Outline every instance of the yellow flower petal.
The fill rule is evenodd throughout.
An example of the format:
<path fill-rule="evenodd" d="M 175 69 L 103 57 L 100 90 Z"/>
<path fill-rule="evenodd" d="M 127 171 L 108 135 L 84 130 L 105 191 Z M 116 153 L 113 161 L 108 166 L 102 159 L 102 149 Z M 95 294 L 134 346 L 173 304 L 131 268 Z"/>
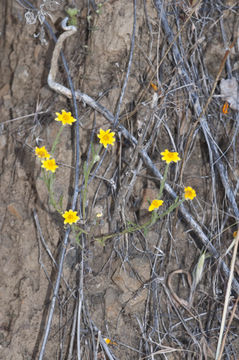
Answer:
<path fill-rule="evenodd" d="M 158 207 L 162 206 L 164 201 L 162 200 L 160 200 L 154 199 L 151 203 L 148 209 L 149 212 L 150 210 L 150 212 L 154 210 L 160 208 Z"/>
<path fill-rule="evenodd" d="M 39 157 L 41 159 L 45 159 L 46 157 L 46 159 L 50 158 L 50 155 L 45 148 L 45 146 L 41 147 L 42 148 L 36 147 L 35 150 L 35 155 Z"/>
<path fill-rule="evenodd" d="M 195 199 L 196 195 L 196 191 L 191 187 L 186 187 L 184 190 L 185 193 L 184 194 L 185 199 L 188 199 L 193 200 L 194 197 Z"/>
<path fill-rule="evenodd" d="M 77 211 L 74 211 L 70 209 L 69 211 L 65 211 L 64 215 L 63 213 L 62 215 L 65 220 L 64 219 L 64 224 L 70 224 L 70 225 L 77 222 L 80 219 L 77 214 Z"/>
<path fill-rule="evenodd" d="M 115 141 L 114 134 L 115 136 L 115 132 L 110 132 L 110 129 L 109 129 L 106 131 L 105 131 L 102 129 L 100 129 L 100 133 L 97 135 L 100 140 L 100 142 L 106 149 L 108 144 L 113 146 Z"/>
<path fill-rule="evenodd" d="M 61 115 L 60 113 L 56 113 L 57 117 L 57 118 L 54 119 L 57 121 L 63 122 L 62 123 L 62 125 L 72 125 L 72 123 L 76 121 L 76 119 L 72 117 L 71 112 L 67 112 L 64 110 L 63 109 Z"/>
<path fill-rule="evenodd" d="M 168 165 L 170 162 L 174 162 L 176 163 L 181 160 L 180 157 L 179 157 L 177 152 L 171 152 L 168 150 L 166 148 L 164 152 L 161 152 L 162 158 L 162 160 L 166 162 Z"/>
<path fill-rule="evenodd" d="M 56 165 L 55 159 L 48 159 L 43 161 L 42 162 L 42 166 L 40 166 L 46 170 L 46 171 L 50 171 L 54 173 L 55 171 L 58 167 L 58 165 Z"/>
<path fill-rule="evenodd" d="M 116 345 L 116 342 L 111 341 L 109 338 L 104 338 L 104 340 L 108 346 L 108 344 Z"/>

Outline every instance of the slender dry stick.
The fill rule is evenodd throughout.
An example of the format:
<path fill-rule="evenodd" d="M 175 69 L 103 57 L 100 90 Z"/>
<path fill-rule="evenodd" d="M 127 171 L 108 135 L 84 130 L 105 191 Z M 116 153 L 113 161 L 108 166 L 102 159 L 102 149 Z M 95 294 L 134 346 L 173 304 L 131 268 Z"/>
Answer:
<path fill-rule="evenodd" d="M 225 332 L 222 342 L 221 349 L 218 360 L 221 360 L 222 354 L 223 356 L 223 351 L 225 344 L 228 332 L 229 332 L 230 327 L 235 315 L 237 308 L 237 307 L 239 300 L 239 296 L 238 296 L 233 307 L 233 309 L 231 313 L 231 314 L 226 331 Z"/>
<path fill-rule="evenodd" d="M 221 324 L 220 331 L 217 348 L 215 360 L 219 360 L 219 356 L 223 351 L 222 342 L 223 334 L 225 326 L 226 318 L 228 310 L 228 305 L 229 305 L 232 282 L 235 265 L 237 255 L 237 251 L 239 242 L 239 229 L 238 229 L 235 241 L 235 244 L 231 262 L 230 271 L 230 275 L 228 281 L 226 293 L 225 298 L 224 306 Z"/>
<path fill-rule="evenodd" d="M 44 111 L 37 112 L 23 116 L 17 117 L 13 119 L 7 120 L 3 122 L 1 122 L 1 125 L 5 125 L 11 122 L 17 121 L 25 118 L 31 117 L 35 116 L 34 117 L 37 115 L 45 114 L 49 112 L 48 110 Z"/>
<path fill-rule="evenodd" d="M 79 292 L 78 305 L 77 324 L 77 356 L 78 360 L 81 360 L 81 353 L 80 338 L 80 334 L 81 316 L 83 300 L 83 288 L 84 268 L 84 233 L 82 236 L 82 241 L 81 246 L 83 246 L 83 247 L 81 251 L 81 261 L 80 272 L 79 287 L 78 294 Z"/>
<path fill-rule="evenodd" d="M 76 304 L 75 307 L 73 320 L 71 332 L 71 336 L 69 348 L 67 360 L 72 360 L 73 349 L 75 338 L 76 330 L 77 314 L 77 310 L 78 308 Z"/>

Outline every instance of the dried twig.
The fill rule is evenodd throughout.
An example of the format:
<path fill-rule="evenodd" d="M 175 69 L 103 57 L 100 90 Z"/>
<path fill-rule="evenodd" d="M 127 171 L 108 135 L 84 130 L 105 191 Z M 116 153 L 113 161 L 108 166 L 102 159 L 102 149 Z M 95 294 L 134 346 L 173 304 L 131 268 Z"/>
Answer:
<path fill-rule="evenodd" d="M 214 359 L 218 360 L 221 358 L 223 350 L 223 346 L 222 342 L 226 319 L 230 298 L 232 282 L 235 265 L 237 255 L 237 251 L 239 242 L 239 228 L 236 236 L 232 259 L 231 262 L 230 271 L 230 275 L 228 281 L 226 293 L 225 298 L 224 306 L 221 324 L 220 332 L 219 336 L 217 349 L 216 354 L 216 358 Z"/>

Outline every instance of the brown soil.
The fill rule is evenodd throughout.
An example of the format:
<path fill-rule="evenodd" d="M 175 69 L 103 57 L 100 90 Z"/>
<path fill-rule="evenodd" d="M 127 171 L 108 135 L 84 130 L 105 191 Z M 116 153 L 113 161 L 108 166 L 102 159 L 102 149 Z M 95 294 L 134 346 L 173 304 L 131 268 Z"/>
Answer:
<path fill-rule="evenodd" d="M 205 244 L 196 229 L 191 226 L 182 212 L 175 210 L 154 225 L 148 232 L 138 231 L 119 235 L 130 221 L 141 224 L 150 219 L 147 202 L 157 197 L 161 182 L 139 153 L 143 148 L 162 175 L 165 167 L 160 154 L 165 148 L 177 152 L 184 161 L 170 166 L 167 182 L 180 197 L 185 186 L 192 186 L 197 192 L 197 198 L 184 204 L 189 215 L 195 221 L 229 268 L 233 252 L 225 253 L 233 240 L 232 233 L 237 229 L 238 213 L 226 191 L 212 146 L 208 143 L 201 122 L 194 126 L 199 119 L 192 94 L 196 93 L 202 109 L 209 103 L 205 110 L 205 117 L 229 178 L 228 182 L 234 194 L 234 201 L 238 200 L 238 111 L 229 108 L 225 115 L 222 111 L 224 102 L 220 97 L 219 82 L 212 97 L 209 97 L 216 79 L 238 77 L 239 60 L 238 25 L 239 8 L 237 0 L 223 1 L 206 1 L 191 15 L 193 1 L 164 2 L 166 17 L 174 35 L 181 29 L 179 37 L 175 41 L 183 60 L 183 67 L 190 76 L 191 84 L 187 83 L 172 46 L 166 55 L 170 43 L 157 10 L 158 1 L 137 0 L 136 33 L 132 64 L 125 94 L 121 105 L 119 123 L 142 144 L 137 148 L 116 128 L 116 144 L 108 152 L 94 179 L 88 186 L 87 218 L 79 224 L 88 233 L 77 240 L 71 231 L 67 246 L 61 281 L 49 335 L 42 359 L 78 359 L 111 359 L 214 359 L 217 346 L 228 277 L 213 253 L 205 260 L 202 278 L 194 292 L 189 282 Z M 65 232 L 62 218 L 50 203 L 39 162 L 33 153 L 36 146 L 45 146 L 50 150 L 60 126 L 54 119 L 55 113 L 65 109 L 75 114 L 72 101 L 50 89 L 47 83 L 54 43 L 46 28 L 42 40 L 39 35 L 43 29 L 38 19 L 33 25 L 26 24 L 24 1 L 2 0 L 0 6 L 1 15 L 0 58 L 0 261 L 0 360 L 27 360 L 39 358 L 53 296 Z M 66 16 L 66 6 L 78 8 L 77 33 L 66 41 L 63 48 L 75 88 L 87 94 L 115 115 L 128 65 L 134 19 L 134 2 L 129 0 L 77 1 L 59 1 L 60 6 L 53 9 L 44 8 L 50 15 L 45 16 L 57 37 L 62 33 L 58 22 Z M 54 185 L 54 192 L 58 201 L 63 194 L 62 209 L 71 208 L 74 185 L 76 139 L 73 127 L 65 127 L 54 155 L 59 166 Z M 80 122 L 80 194 L 76 207 L 80 211 L 82 204 L 83 164 L 87 157 L 93 130 L 113 128 L 106 117 L 80 101 L 78 107 Z M 238 359 L 238 310 L 233 316 L 226 339 L 222 359 Z M 232 289 L 226 326 L 239 293 L 235 283 Z M 61 61 L 56 81 L 70 87 Z M 225 65 L 220 69 L 227 47 L 236 40 Z M 175 201 L 164 190 L 164 210 Z M 110 233 L 116 234 L 102 244 L 96 238 Z M 73 327 L 80 307 L 81 327 Z M 167 278 L 175 269 L 182 272 L 173 274 L 171 284 Z M 38 9 L 45 2 L 38 0 L 33 5 Z M 238 274 L 238 261 L 234 269 L 235 278 Z M 97 148 L 97 136 L 93 135 L 93 143 Z M 102 338 L 112 339 L 108 346 Z M 157 85 L 157 92 L 149 83 Z M 77 335 L 81 348 L 77 349 Z M 189 305 L 190 290 L 193 300 Z M 101 211 L 102 218 L 95 217 Z M 189 22 L 182 28 L 189 16 Z"/>

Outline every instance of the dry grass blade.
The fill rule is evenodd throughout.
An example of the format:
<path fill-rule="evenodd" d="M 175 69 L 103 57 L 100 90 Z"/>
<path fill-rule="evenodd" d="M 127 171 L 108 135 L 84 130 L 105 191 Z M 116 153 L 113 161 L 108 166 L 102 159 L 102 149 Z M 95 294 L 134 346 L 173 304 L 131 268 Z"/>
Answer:
<path fill-rule="evenodd" d="M 223 350 L 223 343 L 225 344 L 225 339 L 222 343 L 223 339 L 223 335 L 226 323 L 226 318 L 228 313 L 228 309 L 230 298 L 231 290 L 232 286 L 232 282 L 234 271 L 237 254 L 238 247 L 239 241 L 239 229 L 238 229 L 235 241 L 231 263 L 230 268 L 230 275 L 228 280 L 226 293 L 225 296 L 223 312 L 222 317 L 220 332 L 219 337 L 215 360 L 219 360 L 222 358 Z"/>
<path fill-rule="evenodd" d="M 176 352 L 185 352 L 185 350 L 183 349 L 179 349 L 167 347 L 163 347 L 163 349 L 155 352 L 147 356 L 142 358 L 143 359 L 148 359 L 149 357 L 153 357 L 152 358 L 156 355 L 165 354 Z"/>

